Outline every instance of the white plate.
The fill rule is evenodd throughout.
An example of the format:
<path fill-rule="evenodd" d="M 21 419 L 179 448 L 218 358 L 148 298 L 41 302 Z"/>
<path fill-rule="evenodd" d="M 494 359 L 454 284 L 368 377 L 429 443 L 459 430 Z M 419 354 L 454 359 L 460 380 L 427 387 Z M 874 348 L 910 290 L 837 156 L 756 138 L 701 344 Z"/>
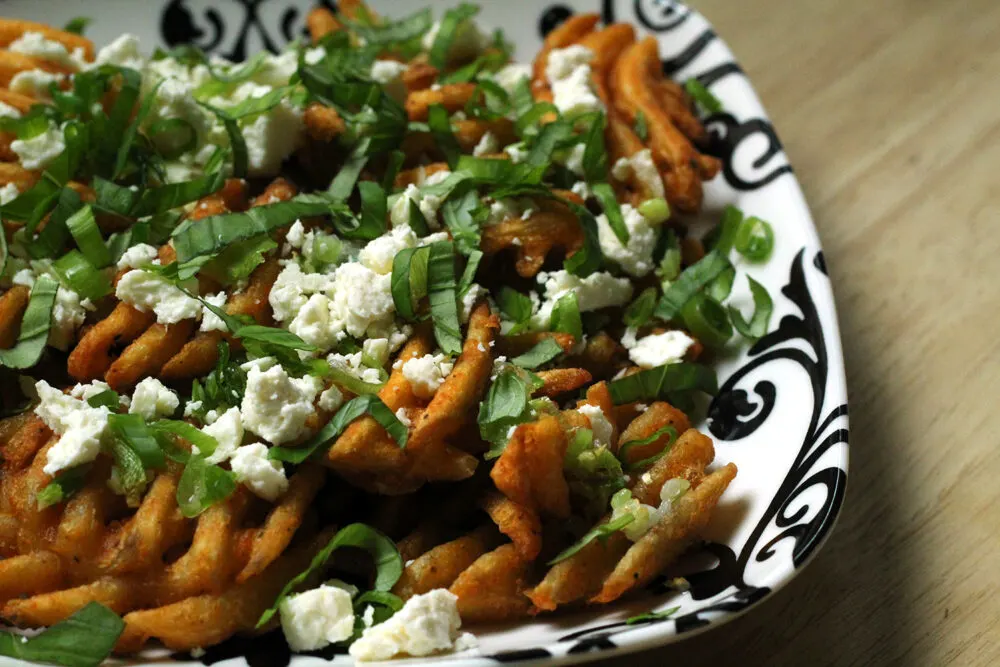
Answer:
<path fill-rule="evenodd" d="M 715 439 L 719 463 L 736 462 L 740 472 L 714 515 L 705 548 L 670 573 L 688 578 L 692 590 L 682 594 L 652 587 L 649 595 L 623 604 L 571 614 L 547 616 L 505 627 L 475 629 L 481 643 L 478 656 L 445 656 L 439 660 L 468 665 L 532 659 L 560 663 L 618 654 L 669 643 L 688 633 L 713 627 L 746 611 L 793 578 L 829 534 L 844 497 L 848 464 L 846 387 L 833 298 L 818 239 L 806 203 L 780 143 L 752 87 L 729 50 L 703 17 L 677 2 L 646 0 L 580 0 L 552 5 L 514 0 L 482 0 L 481 23 L 504 29 L 524 61 L 533 57 L 545 33 L 574 12 L 599 11 L 607 21 L 626 21 L 658 37 L 665 71 L 680 81 L 695 76 L 721 100 L 725 111 L 712 116 L 707 123 L 725 168 L 707 188 L 705 218 L 716 218 L 727 203 L 772 222 L 776 240 L 774 255 L 766 265 L 741 267 L 767 287 L 775 301 L 774 331 L 751 348 L 724 360 L 719 369 L 722 390 L 712 405 L 707 430 Z M 292 0 L 94 0 L 88 3 L 5 0 L 3 14 L 61 25 L 81 12 L 96 19 L 87 31 L 97 44 L 107 43 L 123 32 L 139 34 L 146 49 L 188 41 L 236 60 L 267 46 L 278 48 L 304 33 L 304 15 L 312 3 Z M 281 637 L 234 639 L 209 650 L 200 660 L 208 664 L 232 658 L 227 664 L 257 667 L 284 667 L 290 658 Z M 396 17 L 428 4 L 417 0 L 373 1 L 373 7 Z M 681 609 L 669 620 L 626 626 L 625 619 L 641 612 L 676 607 Z M 745 279 L 739 279 L 734 292 L 748 309 L 750 305 Z M 294 657 L 295 667 L 321 663 L 319 657 Z"/>

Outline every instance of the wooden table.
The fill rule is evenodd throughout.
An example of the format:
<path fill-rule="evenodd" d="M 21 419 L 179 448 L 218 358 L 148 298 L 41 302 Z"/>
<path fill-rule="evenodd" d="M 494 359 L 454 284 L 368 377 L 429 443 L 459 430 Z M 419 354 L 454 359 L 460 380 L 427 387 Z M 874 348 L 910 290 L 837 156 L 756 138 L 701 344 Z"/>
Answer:
<path fill-rule="evenodd" d="M 664 649 L 618 659 L 614 665 L 810 665 L 1000 665 L 1000 408 L 1000 255 L 1000 3 L 995 0 L 693 0 L 739 57 L 772 117 L 814 213 L 837 298 L 850 393 L 851 443 L 850 481 L 841 518 L 827 544 L 796 580 L 750 613 L 725 626 Z"/>

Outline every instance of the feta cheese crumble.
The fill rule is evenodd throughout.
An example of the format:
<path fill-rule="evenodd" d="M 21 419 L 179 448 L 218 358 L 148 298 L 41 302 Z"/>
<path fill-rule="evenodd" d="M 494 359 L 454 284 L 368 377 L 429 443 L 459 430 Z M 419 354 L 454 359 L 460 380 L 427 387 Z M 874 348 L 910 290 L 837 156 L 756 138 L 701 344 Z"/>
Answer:
<path fill-rule="evenodd" d="M 314 413 L 313 402 L 322 388 L 320 381 L 315 377 L 291 378 L 281 365 L 276 365 L 262 371 L 259 367 L 251 367 L 247 373 L 246 391 L 241 406 L 242 419 L 244 427 L 272 444 L 279 445 L 296 439 L 308 432 L 307 421 Z"/>
<path fill-rule="evenodd" d="M 189 296 L 183 291 L 163 277 L 144 270 L 134 269 L 124 274 L 119 281 L 116 290 L 116 295 L 119 300 L 130 305 L 143 312 L 151 311 L 155 313 L 158 322 L 162 324 L 172 324 L 188 319 L 195 319 L 201 316 L 202 306 L 200 301 Z"/>
<path fill-rule="evenodd" d="M 254 494 L 268 501 L 274 501 L 286 492 L 288 485 L 288 481 L 281 463 L 268 458 L 266 445 L 259 443 L 237 447 L 230 460 L 230 467 L 237 480 L 249 488 Z"/>
<path fill-rule="evenodd" d="M 591 61 L 596 57 L 592 50 L 581 45 L 572 45 L 565 48 L 552 50 L 548 55 L 546 74 L 553 92 L 553 102 L 560 112 L 568 116 L 577 116 L 587 112 L 604 110 L 604 105 L 598 97 L 592 80 Z"/>
<path fill-rule="evenodd" d="M 597 217 L 599 243 L 604 256 L 618 264 L 627 273 L 635 277 L 643 277 L 652 271 L 654 267 L 653 254 L 657 241 L 659 227 L 653 225 L 637 210 L 628 204 L 623 204 L 620 208 L 629 236 L 628 244 L 624 245 L 612 229 L 606 214 L 602 214 Z"/>
<path fill-rule="evenodd" d="M 454 364 L 443 354 L 429 354 L 408 359 L 402 364 L 402 373 L 416 396 L 426 399 L 432 398 L 445 379 L 452 371 Z"/>
<path fill-rule="evenodd" d="M 147 377 L 138 383 L 132 396 L 129 409 L 130 413 L 140 415 L 145 421 L 150 422 L 159 417 L 167 417 L 173 415 L 179 405 L 179 399 L 176 393 L 169 389 L 159 380 L 153 377 Z"/>
<path fill-rule="evenodd" d="M 39 69 L 20 71 L 14 75 L 8 86 L 10 91 L 31 97 L 43 102 L 50 102 L 52 98 L 50 92 L 50 88 L 52 84 L 60 85 L 65 79 L 65 75 L 58 73 L 52 73 Z"/>
<path fill-rule="evenodd" d="M 18 155 L 22 166 L 29 170 L 39 170 L 44 169 L 66 149 L 62 129 L 50 122 L 48 128 L 40 134 L 28 139 L 17 139 L 10 143 L 11 150 Z"/>
<path fill-rule="evenodd" d="M 613 177 L 622 182 L 628 182 L 633 176 L 643 186 L 649 196 L 665 198 L 665 190 L 659 169 L 653 160 L 651 150 L 647 148 L 637 152 L 631 156 L 621 158 L 614 163 L 611 172 Z"/>
<path fill-rule="evenodd" d="M 27 31 L 7 47 L 9 51 L 16 52 L 31 56 L 57 64 L 73 71 L 78 71 L 88 66 L 82 46 L 75 48 L 71 54 L 62 43 L 47 39 L 42 33 L 35 31 Z"/>
<path fill-rule="evenodd" d="M 404 101 L 408 90 L 401 78 L 403 73 L 407 70 L 408 64 L 390 60 L 377 60 L 372 64 L 370 75 L 372 80 L 382 85 L 387 93 L 397 101 Z"/>
<path fill-rule="evenodd" d="M 206 434 L 214 438 L 217 443 L 215 451 L 205 458 L 208 463 L 217 464 L 230 459 L 242 443 L 244 436 L 244 430 L 240 408 L 232 407 L 220 415 L 210 424 L 200 429 Z"/>
<path fill-rule="evenodd" d="M 495 135 L 491 132 L 485 132 L 477 143 L 473 150 L 473 155 L 477 157 L 481 157 L 485 155 L 493 154 L 499 152 L 499 143 Z"/>
<path fill-rule="evenodd" d="M 60 436 L 57 442 L 48 449 L 43 472 L 48 475 L 53 476 L 60 471 L 95 460 L 101 450 L 101 440 L 107 427 L 110 411 L 104 406 L 94 408 L 83 400 L 66 394 L 52 387 L 42 379 L 34 385 L 40 401 L 34 411 L 56 435 Z"/>
<path fill-rule="evenodd" d="M 551 320 L 552 312 L 559 299 L 570 293 L 576 293 L 580 313 L 587 312 L 607 307 L 624 305 L 631 299 L 633 290 L 631 283 L 627 278 L 618 278 L 607 272 L 595 272 L 583 278 L 563 270 L 548 273 L 540 272 L 535 279 L 544 286 L 546 300 L 532 317 L 533 324 L 539 328 L 546 328 Z"/>
<path fill-rule="evenodd" d="M 289 596 L 283 600 L 279 606 L 282 630 L 289 646 L 294 651 L 314 651 L 333 643 L 348 639 L 352 635 L 354 627 L 354 614 L 351 594 L 339 586 L 323 585 L 318 588 Z"/>
<path fill-rule="evenodd" d="M 601 408 L 594 405 L 586 404 L 579 407 L 577 411 L 587 417 L 590 423 L 595 446 L 610 446 L 613 434 L 613 426 Z"/>
<path fill-rule="evenodd" d="M 158 256 L 158 250 L 154 246 L 144 243 L 140 243 L 126 249 L 117 263 L 117 268 L 121 270 L 133 268 L 141 268 L 154 263 Z"/>
<path fill-rule="evenodd" d="M 682 361 L 689 348 L 696 342 L 682 331 L 672 330 L 657 334 L 652 334 L 636 339 L 634 329 L 629 329 L 622 338 L 622 344 L 628 349 L 629 357 L 636 365 L 646 369 L 652 368 Z"/>
<path fill-rule="evenodd" d="M 420 657 L 456 648 L 457 643 L 466 648 L 475 644 L 472 639 L 459 634 L 461 623 L 457 608 L 457 596 L 445 589 L 434 589 L 427 593 L 413 596 L 404 604 L 403 608 L 383 623 L 365 629 L 361 637 L 350 646 L 349 654 L 358 661 L 386 660 L 401 655 Z"/>

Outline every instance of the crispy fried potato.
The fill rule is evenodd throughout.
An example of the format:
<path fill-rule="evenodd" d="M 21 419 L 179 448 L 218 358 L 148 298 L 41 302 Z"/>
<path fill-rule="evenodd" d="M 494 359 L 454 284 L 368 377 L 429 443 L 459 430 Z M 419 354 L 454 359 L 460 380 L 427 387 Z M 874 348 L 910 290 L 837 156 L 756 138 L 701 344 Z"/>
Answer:
<path fill-rule="evenodd" d="M 9 88 L 12 80 L 18 73 L 38 69 L 52 73 L 65 75 L 70 73 L 69 69 L 52 61 L 21 53 L 4 50 L 0 50 L 0 87 Z"/>
<path fill-rule="evenodd" d="M 19 164 L 8 162 L 0 162 L 0 185 L 14 184 L 20 192 L 24 192 L 33 186 L 40 176 L 40 173 L 30 171 L 24 168 Z"/>
<path fill-rule="evenodd" d="M 1 421 L 3 428 L 2 446 L 0 444 L 0 467 L 4 474 L 9 474 L 20 470 L 29 465 L 36 454 L 52 436 L 52 432 L 34 412 L 26 412 Z"/>
<path fill-rule="evenodd" d="M 409 65 L 402 75 L 402 80 L 408 93 L 429 89 L 437 80 L 439 75 L 439 70 L 435 67 L 426 62 L 414 59 Z"/>
<path fill-rule="evenodd" d="M 310 37 L 313 42 L 317 42 L 323 37 L 328 34 L 342 29 L 342 25 L 336 18 L 331 10 L 325 7 L 315 6 L 307 15 L 306 22 Z"/>
<path fill-rule="evenodd" d="M 463 109 L 472 97 L 477 85 L 472 83 L 447 84 L 437 89 L 428 89 L 415 91 L 409 94 L 405 102 L 405 107 L 410 121 L 427 121 L 430 106 L 442 105 L 450 114 Z"/>
<path fill-rule="evenodd" d="M 443 162 L 437 162 L 400 171 L 397 175 L 394 184 L 396 188 L 404 189 L 410 185 L 422 185 L 428 177 L 437 173 L 449 171 L 449 167 L 447 163 Z"/>
<path fill-rule="evenodd" d="M 547 415 L 537 421 L 518 426 L 491 472 L 491 476 L 498 490 L 509 498 L 544 515 L 559 518 L 566 518 L 570 515 L 569 489 L 563 473 L 563 462 L 568 442 L 564 430 L 557 418 Z"/>
<path fill-rule="evenodd" d="M 511 539 L 518 552 L 525 561 L 530 561 L 536 558 L 541 549 L 542 526 L 538 515 L 528 508 L 495 492 L 488 492 L 480 501 L 482 507 L 486 511 L 502 533 Z"/>
<path fill-rule="evenodd" d="M 57 29 L 45 24 L 19 19 L 1 18 L 0 23 L 0 46 L 5 48 L 22 36 L 27 32 L 39 32 L 46 39 L 61 43 L 70 53 L 78 48 L 83 49 L 84 58 L 89 61 L 94 59 L 94 47 L 92 41 L 80 35 Z"/>
<path fill-rule="evenodd" d="M 132 387 L 143 378 L 156 375 L 166 362 L 181 350 L 195 329 L 197 323 L 193 320 L 184 320 L 174 324 L 168 325 L 154 323 L 128 346 L 110 366 L 105 374 L 105 381 L 116 391 L 121 391 Z"/>
<path fill-rule="evenodd" d="M 529 563 L 523 559 L 514 544 L 506 544 L 480 557 L 454 581 L 449 590 L 458 597 L 458 609 L 463 621 L 470 623 L 493 622 L 526 616 L 530 605 L 528 598 L 524 594 L 524 583 L 528 573 Z"/>
<path fill-rule="evenodd" d="M 69 355 L 68 364 L 69 374 L 78 381 L 89 381 L 102 377 L 112 364 L 111 351 L 113 346 L 132 341 L 154 323 L 155 317 L 152 313 L 142 312 L 125 303 L 119 303 L 108 317 L 100 321 L 87 331 Z"/>
<path fill-rule="evenodd" d="M 32 106 L 38 102 L 32 97 L 11 91 L 5 88 L 0 88 L 0 102 L 13 107 L 23 114 L 29 111 Z"/>
<path fill-rule="evenodd" d="M 563 212 L 539 211 L 533 214 L 526 220 L 519 218 L 511 219 L 486 227 L 482 231 L 480 248 L 488 258 L 504 250 L 514 247 L 517 257 L 515 267 L 519 275 L 526 278 L 534 277 L 542 267 L 550 251 L 554 248 L 561 248 L 569 257 L 582 247 L 584 239 L 583 232 L 577 219 L 567 208 Z"/>
<path fill-rule="evenodd" d="M 635 419 L 630 422 L 620 437 L 620 443 L 624 444 L 633 441 L 644 440 L 666 426 L 672 426 L 678 435 L 683 434 L 690 428 L 690 421 L 683 412 L 662 401 L 657 401 L 650 405 L 646 411 L 639 414 Z M 633 463 L 650 457 L 662 450 L 670 438 L 670 434 L 664 434 L 649 444 L 631 447 L 626 453 L 627 461 Z"/>
<path fill-rule="evenodd" d="M 495 533 L 488 527 L 483 527 L 467 535 L 432 548 L 409 563 L 393 589 L 394 593 L 404 599 L 438 588 L 446 588 L 452 584 L 462 572 L 468 568 L 496 543 Z"/>
<path fill-rule="evenodd" d="M 673 511 L 667 514 L 645 535 L 631 547 L 605 582 L 600 592 L 589 600 L 595 603 L 609 603 L 629 591 L 643 586 L 685 550 L 707 524 L 714 509 L 722 494 L 737 474 L 736 466 L 732 462 L 721 469 L 703 478 L 699 484 L 681 497 L 674 506 Z"/>
<path fill-rule="evenodd" d="M 303 115 L 303 120 L 309 136 L 314 140 L 324 142 L 331 142 L 343 133 L 346 129 L 346 124 L 335 109 L 314 102 L 307 107 Z"/>
<path fill-rule="evenodd" d="M 0 601 L 6 601 L 22 595 L 55 590 L 64 584 L 65 576 L 62 561 L 58 555 L 49 551 L 37 551 L 0 560 Z"/>
<path fill-rule="evenodd" d="M 30 298 L 30 289 L 22 285 L 15 285 L 0 297 L 0 349 L 7 349 L 13 347 L 17 340 L 20 330 L 20 324 Z"/>
<path fill-rule="evenodd" d="M 549 53 L 554 50 L 564 48 L 581 41 L 587 35 L 592 32 L 600 20 L 600 15 L 591 13 L 589 14 L 578 14 L 570 17 L 563 23 L 552 30 L 546 37 L 540 50 L 537 54 L 533 63 L 532 74 L 532 89 L 538 100 L 539 94 L 550 89 L 546 73 Z"/>
<path fill-rule="evenodd" d="M 592 381 L 593 377 L 587 370 L 579 368 L 556 368 L 548 370 L 539 371 L 535 374 L 543 381 L 543 386 L 534 393 L 551 398 L 579 389 Z"/>
<path fill-rule="evenodd" d="M 470 119 L 454 122 L 454 134 L 461 148 L 465 152 L 471 153 L 486 134 L 491 133 L 501 147 L 516 142 L 517 138 L 512 120 L 504 118 L 493 120 Z"/>

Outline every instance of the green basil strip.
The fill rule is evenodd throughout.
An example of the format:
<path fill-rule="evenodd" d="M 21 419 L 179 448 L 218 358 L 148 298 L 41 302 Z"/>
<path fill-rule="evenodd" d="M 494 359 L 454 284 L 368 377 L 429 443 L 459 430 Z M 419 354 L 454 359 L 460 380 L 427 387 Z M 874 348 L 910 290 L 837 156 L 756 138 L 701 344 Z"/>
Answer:
<path fill-rule="evenodd" d="M 161 149 L 162 158 L 169 160 L 176 159 L 197 147 L 198 137 L 197 132 L 193 124 L 182 118 L 168 118 L 156 122 L 147 129 L 146 134 L 155 144 L 164 144 L 164 139 L 158 139 L 156 135 L 177 136 L 183 137 L 179 140 L 175 138 L 168 149 Z"/>
<path fill-rule="evenodd" d="M 531 389 L 522 377 L 513 370 L 508 369 L 501 372 L 491 384 L 485 399 L 480 405 L 477 421 L 481 436 L 493 446 L 485 456 L 487 460 L 498 458 L 506 445 L 511 428 L 532 419 L 532 415 L 529 405 Z"/>
<path fill-rule="evenodd" d="M 108 389 L 88 398 L 87 401 L 88 405 L 95 408 L 106 407 L 113 412 L 117 411 L 121 405 L 120 400 L 120 395 L 113 390 Z"/>
<path fill-rule="evenodd" d="M 680 610 L 679 605 L 660 612 L 647 612 L 631 617 L 626 620 L 626 625 L 632 625 L 662 621 L 670 618 Z"/>
<path fill-rule="evenodd" d="M 249 166 L 248 150 L 243 135 L 236 120 L 219 115 L 219 119 L 223 124 L 230 141 L 230 147 L 232 151 L 233 175 L 236 178 L 246 178 Z"/>
<path fill-rule="evenodd" d="M 100 167 L 98 173 L 110 175 L 116 174 L 119 161 L 124 165 L 129 146 L 122 142 L 130 144 L 136 134 L 129 132 L 129 124 L 140 95 L 141 75 L 138 71 L 125 67 L 110 68 L 104 65 L 101 70 L 121 76 L 121 83 L 106 122 L 100 132 L 92 138 L 98 147 L 97 157 Z"/>
<path fill-rule="evenodd" d="M 24 637 L 8 631 L 0 632 L 0 654 L 25 661 L 61 665 L 65 667 L 96 667 L 109 657 L 126 625 L 121 618 L 108 608 L 96 602 L 90 602 L 70 616 L 33 637 Z"/>
<path fill-rule="evenodd" d="M 447 56 L 461 23 L 475 16 L 479 11 L 479 7 L 463 3 L 457 7 L 446 11 L 440 22 L 438 31 L 434 41 L 428 53 L 428 59 L 431 65 L 442 70 L 447 64 Z"/>
<path fill-rule="evenodd" d="M 609 536 L 622 529 L 633 521 L 635 517 L 630 514 L 625 514 L 614 520 L 598 525 L 589 531 L 575 543 L 560 553 L 546 564 L 550 566 L 554 565 L 573 556 L 596 539 L 607 539 Z"/>
<path fill-rule="evenodd" d="M 256 236 L 290 224 L 301 218 L 329 214 L 343 205 L 323 195 L 311 194 L 300 194 L 290 200 L 251 208 L 244 212 L 229 213 L 212 216 L 200 220 L 195 224 L 188 220 L 175 229 L 172 236 L 178 260 L 183 262 L 199 256 L 213 254 L 234 242 Z"/>
<path fill-rule="evenodd" d="M 79 250 L 73 250 L 54 262 L 53 269 L 64 283 L 83 297 L 95 300 L 111 293 L 111 283 L 107 275 L 103 272 L 94 268 Z"/>
<path fill-rule="evenodd" d="M 67 32 L 79 35 L 83 34 L 86 27 L 91 23 L 93 19 L 89 17 L 75 17 L 66 23 L 63 30 Z"/>
<path fill-rule="evenodd" d="M 605 181 L 608 173 L 607 156 L 607 151 L 605 147 L 604 134 L 606 122 L 606 117 L 602 112 L 594 117 L 584 138 L 585 146 L 583 161 L 584 178 L 589 183 Z"/>
<path fill-rule="evenodd" d="M 606 182 L 593 183 L 591 188 L 594 195 L 598 200 L 603 210 L 611 228 L 614 233 L 623 246 L 627 246 L 630 236 L 623 217 L 620 206 L 613 188 Z"/>
<path fill-rule="evenodd" d="M 721 274 L 732 266 L 728 259 L 714 250 L 706 254 L 703 258 L 683 271 L 678 277 L 664 292 L 656 308 L 655 315 L 664 320 L 671 320 L 677 317 L 683 307 L 689 300 L 712 282 Z"/>
<path fill-rule="evenodd" d="M 690 78 L 684 83 L 684 87 L 687 92 L 695 101 L 700 106 L 706 111 L 710 113 L 719 113 L 723 108 L 722 103 L 699 81 L 694 78 Z"/>
<path fill-rule="evenodd" d="M 572 255 L 564 260 L 564 268 L 569 272 L 578 276 L 584 277 L 599 269 L 603 261 L 603 256 L 600 246 L 596 219 L 586 208 L 572 202 L 567 202 L 580 223 L 584 233 L 584 245 Z"/>
<path fill-rule="evenodd" d="M 623 320 L 626 326 L 638 329 L 646 324 L 653 317 L 657 302 L 657 289 L 654 287 L 648 287 L 641 292 L 626 309 L 623 318 Z"/>
<path fill-rule="evenodd" d="M 397 314 L 404 319 L 410 321 L 416 321 L 416 304 L 413 295 L 414 290 L 412 284 L 414 275 L 411 269 L 415 256 L 419 253 L 425 256 L 430 252 L 426 246 L 419 248 L 407 248 L 397 253 L 393 260 L 391 279 L 391 292 Z"/>
<path fill-rule="evenodd" d="M 354 22 L 349 23 L 351 31 L 364 39 L 368 45 L 377 45 L 396 44 L 410 41 L 427 33 L 433 24 L 430 9 L 425 8 L 397 21 L 376 25 L 365 25 Z"/>
<path fill-rule="evenodd" d="M 141 196 L 139 190 L 119 185 L 107 179 L 95 176 L 91 184 L 95 192 L 95 200 L 92 206 L 99 211 L 121 217 L 132 217 L 132 212 Z"/>
<path fill-rule="evenodd" d="M 9 254 L 5 231 L 0 226 L 0 276 L 3 276 L 6 270 Z"/>
<path fill-rule="evenodd" d="M 228 286 L 249 277 L 258 266 L 263 263 L 266 254 L 277 247 L 277 243 L 266 234 L 235 242 L 201 267 L 201 272 L 205 275 L 212 278 L 224 286 Z"/>
<path fill-rule="evenodd" d="M 142 460 L 137 452 L 121 439 L 113 437 L 106 446 L 112 455 L 120 486 L 129 501 L 137 503 L 147 482 L 145 470 Z"/>
<path fill-rule="evenodd" d="M 140 127 L 150 112 L 155 101 L 157 92 L 163 81 L 161 80 L 145 95 L 134 117 L 125 131 L 117 151 L 111 180 L 116 180 L 121 177 L 126 167 L 130 150 L 138 134 Z M 186 123 L 194 136 L 185 150 L 189 150 L 194 147 L 197 137 L 191 124 Z M 187 122 L 180 119 L 171 119 L 175 121 Z M 154 133 L 151 127 L 150 136 Z M 185 151 L 181 150 L 178 154 Z"/>
<path fill-rule="evenodd" d="M 773 309 L 773 302 L 766 288 L 751 277 L 747 276 L 755 307 L 750 322 L 746 321 L 740 311 L 732 305 L 728 307 L 730 318 L 735 329 L 745 338 L 754 342 L 766 334 Z"/>
<path fill-rule="evenodd" d="M 207 463 L 202 457 L 190 457 L 178 482 L 176 497 L 182 515 L 188 518 L 194 518 L 210 507 L 228 498 L 235 490 L 237 485 L 233 473 L 218 466 Z"/>
<path fill-rule="evenodd" d="M 649 436 L 645 438 L 629 441 L 620 445 L 617 455 L 618 458 L 627 472 L 644 468 L 650 465 L 667 453 L 671 448 L 675 442 L 678 436 L 676 429 L 671 425 L 667 425 L 662 427 Z M 670 436 L 661 451 L 650 457 L 637 461 L 633 463 L 629 463 L 626 455 L 629 450 L 636 447 L 640 447 L 651 444 L 665 435 Z"/>
<path fill-rule="evenodd" d="M 43 274 L 34 283 L 27 308 L 22 319 L 20 333 L 14 347 L 0 351 L 0 366 L 18 369 L 28 368 L 37 363 L 41 356 L 48 338 L 51 322 L 51 315 L 58 288 L 58 282 Z"/>
<path fill-rule="evenodd" d="M 483 257 L 483 252 L 475 249 L 469 256 L 461 277 L 457 288 L 459 297 L 465 295 L 474 283 L 477 271 Z"/>
<path fill-rule="evenodd" d="M 532 302 L 529 296 L 522 294 L 507 286 L 502 286 L 498 294 L 497 303 L 502 314 L 515 325 L 506 334 L 513 335 L 526 328 L 531 318 L 533 309 Z"/>
<path fill-rule="evenodd" d="M 367 414 L 373 417 L 393 438 L 401 448 L 405 447 L 408 437 L 408 429 L 398 420 L 390 409 L 376 395 L 366 394 L 352 399 L 342 406 L 331 420 L 315 435 L 302 445 L 294 447 L 271 447 L 268 458 L 295 464 L 302 463 L 321 447 L 340 435 L 347 426 L 357 418 Z"/>
<path fill-rule="evenodd" d="M 422 238 L 428 235 L 430 231 L 427 220 L 416 201 L 408 198 L 409 200 L 408 206 L 409 210 L 409 214 L 408 223 L 418 237 Z"/>
<path fill-rule="evenodd" d="M 457 288 L 455 274 L 455 264 L 454 247 L 451 242 L 439 242 L 430 245 L 427 274 L 428 278 L 428 294 L 431 315 L 434 327 L 435 338 L 440 348 L 447 354 L 459 354 L 463 343 L 457 303 Z"/>
<path fill-rule="evenodd" d="M 357 145 L 334 178 L 327 190 L 327 194 L 334 199 L 347 200 L 353 191 L 360 175 L 369 158 L 367 152 L 370 140 L 364 137 Z"/>
<path fill-rule="evenodd" d="M 479 249 L 481 234 L 480 225 L 488 214 L 488 209 L 483 205 L 475 191 L 470 189 L 460 195 L 451 197 L 442 205 L 441 214 L 445 225 L 450 231 L 457 249 L 464 255 L 468 255 Z"/>
<path fill-rule="evenodd" d="M 648 138 L 648 123 L 645 115 L 641 110 L 637 111 L 634 119 L 633 128 L 634 132 L 644 144 Z"/>
<path fill-rule="evenodd" d="M 405 153 L 400 150 L 393 150 L 388 154 L 386 168 L 382 180 L 382 187 L 386 192 L 391 193 L 395 188 L 395 180 L 399 173 L 405 160 Z"/>
<path fill-rule="evenodd" d="M 518 356 L 511 359 L 511 363 L 523 368 L 534 369 L 558 357 L 563 351 L 561 346 L 552 338 L 545 338 L 538 343 L 529 350 Z"/>
<path fill-rule="evenodd" d="M 393 541 L 378 530 L 362 523 L 354 523 L 346 526 L 337 532 L 327 545 L 316 554 L 307 569 L 294 577 L 286 584 L 273 603 L 261 616 L 256 627 L 261 628 L 276 614 L 281 603 L 299 587 L 316 573 L 321 572 L 335 551 L 342 547 L 351 547 L 363 549 L 371 555 L 376 569 L 374 591 L 388 592 L 401 576 L 404 568 L 403 560 Z"/>
<path fill-rule="evenodd" d="M 358 185 L 362 204 L 360 218 L 355 225 L 347 226 L 339 223 L 338 217 L 334 216 L 334 222 L 340 235 L 350 239 L 372 240 L 384 234 L 386 230 L 387 210 L 387 200 L 385 192 L 378 183 L 370 181 L 362 181 Z"/>
<path fill-rule="evenodd" d="M 108 419 L 108 426 L 113 436 L 123 442 L 138 454 L 145 469 L 160 469 L 166 466 L 165 456 L 156 439 L 141 416 L 137 414 L 111 414 Z"/>
<path fill-rule="evenodd" d="M 197 448 L 197 456 L 206 457 L 214 453 L 218 445 L 217 440 L 189 423 L 178 420 L 159 420 L 149 425 L 149 428 L 162 445 L 164 443 L 163 436 L 177 436 L 189 442 L 193 448 Z"/>
<path fill-rule="evenodd" d="M 455 170 L 469 177 L 478 184 L 483 184 L 510 187 L 540 184 L 545 171 L 545 165 L 516 164 L 508 160 L 481 158 L 462 154 L 458 161 Z"/>
<path fill-rule="evenodd" d="M 133 210 L 128 213 L 131 217 L 142 217 L 161 214 L 216 192 L 222 188 L 225 182 L 225 175 L 219 171 L 188 181 L 168 184 L 155 188 L 150 188 L 143 191 Z"/>
<path fill-rule="evenodd" d="M 462 152 L 459 143 L 452 131 L 449 115 L 444 107 L 436 104 L 430 107 L 427 123 L 434 138 L 435 145 L 445 157 L 450 169 L 455 170 Z"/>
<path fill-rule="evenodd" d="M 61 472 L 41 490 L 37 493 L 35 498 L 39 510 L 64 502 L 84 487 L 87 480 L 87 476 L 93 465 L 89 464 L 82 464 Z"/>
<path fill-rule="evenodd" d="M 729 204 L 724 210 L 720 224 L 712 230 L 706 239 L 712 249 L 727 258 L 734 245 L 735 239 L 744 217 L 742 211 Z"/>
<path fill-rule="evenodd" d="M 682 362 L 670 364 L 639 372 L 613 381 L 608 385 L 613 402 L 617 405 L 639 401 L 651 401 L 665 399 L 673 392 L 701 391 L 713 396 L 718 390 L 717 378 L 714 369 L 700 364 Z"/>
<path fill-rule="evenodd" d="M 557 121 L 545 125 L 539 133 L 526 159 L 527 164 L 535 166 L 548 167 L 552 160 L 552 156 L 557 147 L 565 143 L 573 134 L 573 127 L 571 123 L 563 121 Z M 526 121 L 537 112 L 540 117 L 555 110 L 555 107 L 546 103 L 541 103 L 534 107 L 528 115 L 519 119 L 518 124 Z"/>
<path fill-rule="evenodd" d="M 101 232 L 97 225 L 92 208 L 88 206 L 84 206 L 67 219 L 66 225 L 80 250 L 90 263 L 96 268 L 102 268 L 111 264 L 111 257 L 102 237 Z"/>
<path fill-rule="evenodd" d="M 35 259 L 55 257 L 64 247 L 71 236 L 67 226 L 67 220 L 83 205 L 79 193 L 68 187 L 64 187 L 59 193 L 56 200 L 56 204 L 47 223 L 37 236 L 28 243 L 28 252 Z M 25 225 L 26 233 L 30 235 L 34 230 Z"/>
<path fill-rule="evenodd" d="M 583 337 L 583 326 L 576 293 L 571 292 L 559 298 L 553 309 L 550 330 L 565 333 L 572 335 L 577 342 L 581 341 Z"/>

